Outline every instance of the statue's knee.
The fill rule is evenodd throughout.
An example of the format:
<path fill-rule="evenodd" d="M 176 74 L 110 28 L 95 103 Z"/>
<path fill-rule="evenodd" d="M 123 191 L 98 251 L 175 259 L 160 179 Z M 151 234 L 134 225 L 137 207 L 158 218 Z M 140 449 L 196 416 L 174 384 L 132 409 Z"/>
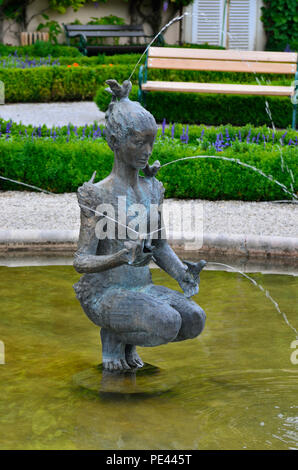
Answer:
<path fill-rule="evenodd" d="M 160 344 L 164 344 L 173 341 L 178 334 L 181 327 L 182 321 L 180 314 L 173 308 L 169 307 L 165 312 L 160 312 L 160 321 L 159 326 L 156 332 L 156 336 L 160 339 Z"/>
<path fill-rule="evenodd" d="M 177 339 L 179 341 L 196 338 L 199 334 L 200 335 L 204 328 L 206 319 L 206 315 L 204 311 L 196 304 L 188 305 L 187 310 L 182 314 L 183 321 L 182 326 Z"/>
<path fill-rule="evenodd" d="M 193 313 L 194 320 L 193 323 L 193 337 L 195 337 L 199 335 L 203 330 L 205 326 L 206 319 L 206 315 L 202 308 L 199 306 L 197 306 L 197 307 Z"/>

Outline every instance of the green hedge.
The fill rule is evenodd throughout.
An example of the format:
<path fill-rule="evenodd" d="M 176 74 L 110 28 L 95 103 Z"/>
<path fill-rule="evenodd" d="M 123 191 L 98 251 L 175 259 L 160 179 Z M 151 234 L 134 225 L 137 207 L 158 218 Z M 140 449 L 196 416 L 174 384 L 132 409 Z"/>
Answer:
<path fill-rule="evenodd" d="M 298 48 L 298 11 L 297 0 L 264 0 L 263 3 L 261 20 L 263 21 L 265 31 L 267 36 L 266 49 L 271 50 L 284 51 L 287 47 L 296 52 Z"/>
<path fill-rule="evenodd" d="M 81 64 L 92 66 L 102 64 L 107 64 L 111 63 L 116 64 L 126 64 L 130 63 L 135 64 L 140 59 L 141 53 L 126 53 L 107 55 L 105 53 L 101 53 L 96 56 L 87 57 L 80 52 L 77 47 L 62 45 L 54 45 L 49 42 L 37 41 L 33 44 L 28 46 L 11 46 L 0 44 L 0 55 L 1 59 L 5 59 L 9 56 L 14 56 L 16 53 L 18 57 L 24 57 L 26 56 L 38 58 L 51 56 L 59 59 L 60 63 L 71 63 L 75 61 Z M 225 49 L 218 46 L 213 46 L 206 44 L 202 45 L 184 44 L 182 46 L 170 45 L 166 45 L 166 47 L 202 48 L 213 49 Z M 145 54 L 144 56 L 141 63 L 145 63 Z M 71 60 L 68 62 L 67 59 Z"/>
<path fill-rule="evenodd" d="M 0 79 L 5 83 L 5 99 L 6 103 L 19 102 L 37 102 L 93 99 L 97 88 L 104 85 L 106 79 L 113 78 L 121 82 L 129 77 L 134 67 L 134 62 L 116 65 L 111 61 L 101 65 L 87 67 L 84 61 L 93 59 L 79 59 L 65 57 L 65 59 L 59 58 L 66 65 L 56 66 L 44 66 L 26 69 L 14 68 L 0 68 Z M 168 70 L 157 70 L 150 70 L 150 79 L 155 80 L 212 82 L 227 83 L 251 83 L 255 81 L 255 74 L 241 74 L 218 72 L 203 72 Z M 291 82 L 291 77 L 282 75 L 275 78 L 272 84 L 287 85 Z M 133 83 L 137 85 L 139 65 L 132 78 Z M 74 62 L 81 61 L 82 65 L 75 67 L 66 67 Z"/>
<path fill-rule="evenodd" d="M 0 56 L 6 56 L 17 54 L 18 56 L 23 57 L 27 55 L 33 57 L 47 57 L 49 56 L 62 58 L 63 57 L 74 57 L 84 59 L 85 64 L 94 62 L 99 63 L 107 63 L 111 62 L 116 63 L 135 63 L 139 60 L 141 53 L 136 53 L 114 54 L 108 56 L 104 53 L 89 57 L 84 56 L 78 49 L 79 48 L 66 45 L 56 45 L 49 42 L 41 41 L 37 41 L 33 44 L 28 46 L 12 46 L 0 44 Z M 205 44 L 199 45 L 195 44 L 185 43 L 182 46 L 165 44 L 165 47 L 173 47 L 214 49 L 225 49 L 222 47 Z"/>
<path fill-rule="evenodd" d="M 24 69 L 0 69 L 0 80 L 4 81 L 5 89 L 5 102 L 9 103 L 20 102 L 36 102 L 59 101 L 93 99 L 96 89 L 108 79 L 116 76 L 119 81 L 127 80 L 132 68 L 123 64 L 113 68 L 105 65 L 96 67 L 74 67 L 58 66 L 40 67 Z M 115 74 L 114 68 L 117 69 Z"/>
<path fill-rule="evenodd" d="M 179 122 L 193 124 L 198 124 L 203 123 L 207 125 L 215 125 L 230 124 L 240 126 L 248 124 L 255 126 L 266 125 L 271 126 L 271 121 L 265 109 L 265 102 L 268 101 L 274 123 L 277 128 L 286 128 L 292 123 L 292 104 L 289 98 L 285 97 L 272 97 L 213 94 L 179 93 L 173 92 L 148 92 L 146 95 L 146 107 L 154 116 L 159 123 L 165 118 L 169 122 Z M 95 101 L 101 111 L 106 111 L 110 99 L 109 95 L 102 86 L 96 93 Z M 137 100 L 138 87 L 134 86 L 130 95 L 131 100 Z"/>
<path fill-rule="evenodd" d="M 93 172 L 97 170 L 97 180 L 103 179 L 111 171 L 113 159 L 112 153 L 103 139 L 96 141 L 71 141 L 67 143 L 55 142 L 44 139 L 33 141 L 28 139 L 24 142 L 15 138 L 12 142 L 0 139 L 0 175 L 58 193 L 74 191 L 85 181 L 89 180 Z M 166 189 L 166 197 L 215 199 L 268 200 L 280 200 L 288 197 L 277 185 L 250 169 L 242 167 L 236 163 L 209 158 L 200 160 L 189 160 L 169 165 L 161 169 L 157 176 L 162 180 Z M 237 145 L 237 151 L 231 147 L 215 155 L 236 158 L 243 162 L 254 166 L 276 179 L 290 188 L 291 178 L 287 171 L 282 171 L 281 166 L 280 152 L 277 146 L 270 146 L 265 149 L 259 145 L 242 143 Z M 157 141 L 150 162 L 159 159 L 162 164 L 176 159 L 201 154 L 214 155 L 215 149 L 203 150 L 198 146 L 181 144 L 164 137 Z M 284 161 L 292 171 L 296 182 L 298 179 L 298 155 L 297 148 L 288 146 L 283 148 L 283 157 Z M 16 184 L 0 180 L 1 189 L 24 189 Z M 294 189 L 297 193 L 298 188 L 297 183 Z"/>
<path fill-rule="evenodd" d="M 54 57 L 69 56 L 78 57 L 82 55 L 76 47 L 71 47 L 63 45 L 54 45 L 49 42 L 37 41 L 33 44 L 28 46 L 11 46 L 0 44 L 0 56 L 6 56 L 15 54 L 15 51 L 17 51 L 18 56 L 23 56 L 46 57 L 50 55 Z"/>

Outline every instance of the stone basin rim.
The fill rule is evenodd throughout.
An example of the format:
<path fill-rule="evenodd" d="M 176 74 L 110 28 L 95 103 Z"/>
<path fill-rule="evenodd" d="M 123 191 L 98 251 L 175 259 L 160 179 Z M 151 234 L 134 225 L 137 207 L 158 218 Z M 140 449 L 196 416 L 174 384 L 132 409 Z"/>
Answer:
<path fill-rule="evenodd" d="M 203 243 L 199 240 L 193 243 L 184 239 L 180 239 L 171 240 L 169 237 L 169 242 L 173 249 L 181 252 L 198 251 L 213 254 L 222 254 L 238 256 L 259 257 L 293 258 L 298 259 L 298 237 L 264 236 L 237 234 L 232 234 L 204 233 Z M 77 249 L 78 230 L 4 230 L 0 230 L 0 253 L 14 251 L 25 251 L 38 252 L 42 251 L 47 252 L 56 251 L 73 252 Z"/>

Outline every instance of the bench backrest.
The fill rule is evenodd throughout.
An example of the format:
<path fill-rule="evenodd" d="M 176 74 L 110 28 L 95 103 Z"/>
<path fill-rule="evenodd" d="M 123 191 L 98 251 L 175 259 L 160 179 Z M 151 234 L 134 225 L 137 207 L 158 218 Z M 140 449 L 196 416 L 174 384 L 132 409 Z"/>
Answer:
<path fill-rule="evenodd" d="M 67 25 L 63 24 L 65 30 L 68 37 L 74 37 L 83 34 L 87 37 L 93 37 L 97 36 L 102 37 L 125 37 L 144 36 L 144 31 L 142 25 Z"/>
<path fill-rule="evenodd" d="M 295 74 L 297 68 L 298 54 L 293 52 L 277 52 L 255 51 L 222 50 L 208 49 L 173 48 L 159 47 L 152 47 L 148 49 L 147 67 L 151 68 L 197 70 L 243 72 L 269 73 L 290 74 Z"/>

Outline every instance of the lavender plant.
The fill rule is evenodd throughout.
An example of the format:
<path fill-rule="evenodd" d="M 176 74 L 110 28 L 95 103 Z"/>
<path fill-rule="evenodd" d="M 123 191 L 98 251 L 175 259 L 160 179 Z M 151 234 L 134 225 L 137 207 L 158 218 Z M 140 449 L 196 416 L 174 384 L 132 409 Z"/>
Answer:
<path fill-rule="evenodd" d="M 273 132 L 270 128 L 265 127 L 261 128 L 255 128 L 251 126 L 247 126 L 240 128 L 229 126 L 213 127 L 181 125 L 173 123 L 168 125 L 165 118 L 158 133 L 157 140 L 160 138 L 164 141 L 170 140 L 176 145 L 189 145 L 204 149 L 212 148 L 217 152 L 221 152 L 230 147 L 237 151 L 241 148 L 254 145 L 271 148 L 273 146 L 290 146 L 298 149 L 298 132 L 291 130 Z M 105 140 L 105 131 L 104 126 L 94 122 L 92 125 L 77 126 L 70 124 L 66 126 L 54 126 L 48 129 L 45 125 L 33 126 L 26 126 L 9 121 L 0 120 L 0 138 L 8 140 L 44 139 L 61 142 L 84 141 L 92 141 Z"/>
<path fill-rule="evenodd" d="M 39 67 L 44 66 L 60 66 L 59 59 L 53 59 L 51 55 L 46 58 L 42 57 L 38 58 L 30 58 L 26 57 L 18 56 L 18 52 L 19 51 L 15 50 L 14 54 L 9 54 L 9 56 L 1 60 L 0 61 L 0 68 L 22 68 L 22 69 Z"/>

